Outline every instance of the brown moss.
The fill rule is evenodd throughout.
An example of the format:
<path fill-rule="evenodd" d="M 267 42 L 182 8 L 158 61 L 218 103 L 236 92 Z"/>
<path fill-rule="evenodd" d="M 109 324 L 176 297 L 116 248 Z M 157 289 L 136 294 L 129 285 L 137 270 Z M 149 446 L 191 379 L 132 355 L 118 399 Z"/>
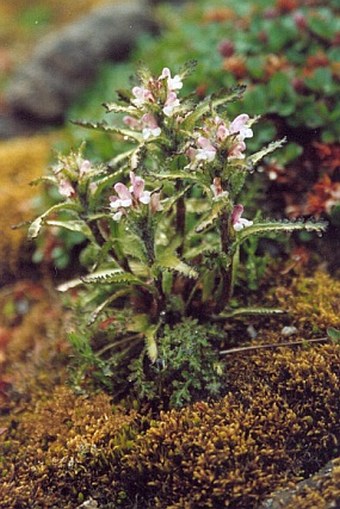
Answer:
<path fill-rule="evenodd" d="M 23 139 L 17 139 L 13 141 L 0 142 L 0 164 L 1 186 L 0 211 L 0 281 L 5 275 L 7 271 L 14 272 L 22 255 L 22 250 L 27 234 L 25 229 L 13 230 L 11 226 L 32 218 L 32 200 L 37 194 L 37 189 L 28 185 L 31 181 L 43 174 L 49 160 L 51 137 L 38 136 L 33 138 Z"/>
<path fill-rule="evenodd" d="M 340 281 L 333 278 L 325 272 L 319 270 L 309 277 L 302 275 L 295 278 L 289 288 L 280 285 L 275 291 L 275 295 L 283 309 L 289 313 L 298 323 L 302 327 L 306 330 L 317 333 L 324 331 L 331 326 L 336 327 L 340 327 Z"/>
<path fill-rule="evenodd" d="M 128 414 L 117 409 L 113 410 L 109 397 L 103 394 L 94 395 L 90 398 L 76 395 L 68 388 L 61 386 L 56 388 L 49 398 L 46 393 L 44 400 L 37 401 L 33 407 L 18 416 L 14 416 L 5 434 L 0 437 L 6 455 L 1 458 L 3 469 L 3 477 L 0 489 L 0 498 L 7 509 L 22 508 L 50 508 L 55 507 L 74 508 L 79 500 L 87 496 L 89 492 L 99 500 L 110 497 L 111 486 L 116 456 L 122 446 L 128 449 L 132 428 L 128 427 L 135 418 L 134 412 Z"/>
<path fill-rule="evenodd" d="M 131 451 L 123 457 L 122 487 L 129 494 L 145 493 L 147 507 L 174 509 L 209 508 L 252 509 L 275 488 L 284 487 L 316 470 L 335 453 L 337 437 L 339 433 L 338 414 L 339 381 L 338 377 L 339 351 L 335 345 L 328 345 L 308 351 L 284 349 L 279 352 L 262 352 L 230 361 L 230 393 L 219 402 L 211 404 L 199 403 L 189 408 L 162 414 L 160 420 L 154 423 L 144 436 L 140 437 Z"/>

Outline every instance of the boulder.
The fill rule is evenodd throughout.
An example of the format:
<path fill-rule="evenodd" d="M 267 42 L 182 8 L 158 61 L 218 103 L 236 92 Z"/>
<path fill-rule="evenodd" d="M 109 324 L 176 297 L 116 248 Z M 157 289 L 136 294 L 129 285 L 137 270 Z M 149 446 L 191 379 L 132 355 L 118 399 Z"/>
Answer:
<path fill-rule="evenodd" d="M 17 70 L 10 82 L 5 95 L 5 101 L 10 111 L 10 116 L 18 118 L 24 122 L 45 123 L 55 123 L 62 122 L 65 110 L 80 93 L 93 81 L 99 66 L 103 61 L 111 59 L 117 61 L 125 58 L 137 39 L 144 32 L 155 31 L 156 25 L 152 18 L 152 12 L 144 2 L 135 0 L 116 4 L 109 4 L 96 9 L 60 30 L 47 36 L 40 40 L 29 61 Z M 6 137 L 6 125 L 3 121 L 0 137 Z"/>

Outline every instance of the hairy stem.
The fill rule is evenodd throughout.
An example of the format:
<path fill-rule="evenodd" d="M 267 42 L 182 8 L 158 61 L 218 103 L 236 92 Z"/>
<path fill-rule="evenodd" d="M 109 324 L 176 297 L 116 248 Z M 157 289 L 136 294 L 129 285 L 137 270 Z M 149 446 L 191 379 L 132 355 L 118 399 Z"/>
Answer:
<path fill-rule="evenodd" d="M 217 302 L 216 307 L 216 312 L 218 313 L 222 311 L 226 306 L 231 298 L 232 292 L 232 266 L 227 267 L 221 267 L 221 293 L 220 297 Z M 223 252 L 229 257 L 230 237 L 229 219 L 229 215 L 226 211 L 221 216 L 219 225 L 220 229 L 221 247 Z"/>

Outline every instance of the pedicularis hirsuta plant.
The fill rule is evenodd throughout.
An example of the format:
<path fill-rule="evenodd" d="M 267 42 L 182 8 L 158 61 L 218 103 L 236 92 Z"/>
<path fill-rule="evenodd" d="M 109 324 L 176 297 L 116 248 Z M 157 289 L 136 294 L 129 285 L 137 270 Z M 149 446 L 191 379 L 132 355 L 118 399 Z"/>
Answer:
<path fill-rule="evenodd" d="M 181 97 L 182 82 L 194 66 L 190 63 L 173 77 L 168 68 L 164 68 L 159 77 L 153 77 L 145 67 L 138 71 L 139 83 L 130 90 L 119 91 L 119 102 L 104 105 L 108 112 L 119 113 L 123 127 L 119 128 L 105 122 L 92 124 L 80 121 L 81 125 L 121 137 L 123 151 L 106 164 L 95 164 L 83 158 L 82 150 L 61 157 L 47 180 L 57 185 L 63 200 L 32 222 L 29 231 L 30 238 L 36 237 L 43 226 L 60 227 L 83 233 L 88 240 L 86 255 L 90 267 L 89 274 L 62 285 L 62 291 L 84 285 L 87 305 L 92 311 L 86 316 L 90 324 L 115 316 L 115 309 L 129 308 L 133 313 L 119 336 L 107 347 L 114 350 L 116 344 L 121 359 L 125 353 L 132 360 L 132 345 L 145 343 L 150 362 L 155 364 L 164 329 L 178 325 L 189 318 L 203 322 L 219 321 L 248 310 L 229 308 L 238 271 L 240 250 L 249 237 L 276 232 L 301 230 L 318 231 L 325 229 L 322 222 L 279 222 L 248 218 L 237 198 L 244 183 L 261 159 L 283 144 L 283 140 L 272 143 L 258 152 L 248 156 L 246 142 L 253 136 L 252 125 L 258 120 L 243 113 L 232 119 L 228 117 L 228 103 L 241 98 L 244 89 L 240 85 L 229 91 L 222 91 L 199 102 L 195 96 Z M 266 312 L 261 307 L 248 312 Z"/>

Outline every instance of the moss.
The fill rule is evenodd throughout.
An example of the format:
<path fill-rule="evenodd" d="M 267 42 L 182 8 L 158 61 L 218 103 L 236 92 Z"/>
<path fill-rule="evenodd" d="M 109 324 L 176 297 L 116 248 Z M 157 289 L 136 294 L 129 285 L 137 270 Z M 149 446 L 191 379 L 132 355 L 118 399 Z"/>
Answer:
<path fill-rule="evenodd" d="M 51 391 L 51 386 L 57 379 L 58 363 L 50 364 L 50 371 L 39 371 L 39 381 L 32 381 L 37 372 L 21 378 L 19 402 L 9 415 L 0 417 L 0 462 L 3 479 L 0 489 L 0 498 L 8 509 L 26 508 L 39 509 L 57 507 L 71 509 L 90 497 L 110 507 L 153 509 L 194 509 L 205 508 L 254 509 L 274 491 L 295 486 L 296 482 L 313 474 L 338 453 L 339 419 L 338 411 L 339 389 L 339 347 L 331 343 L 312 346 L 287 347 L 275 345 L 273 349 L 243 352 L 222 358 L 228 372 L 228 395 L 216 402 L 200 402 L 180 410 L 165 412 L 151 421 L 149 416 L 112 407 L 110 398 L 104 394 L 78 395 L 62 385 Z M 299 329 L 297 336 L 302 339 L 314 323 L 321 328 L 336 324 L 333 302 L 339 285 L 321 272 L 313 278 L 297 276 L 291 287 L 277 290 L 278 299 L 284 299 Z M 34 331 L 43 338 L 63 336 L 57 325 L 50 329 L 47 325 L 51 318 L 46 311 L 53 306 L 55 296 L 21 288 L 20 295 L 24 293 L 30 302 L 29 311 L 17 325 L 3 319 L 0 325 L 11 327 L 14 335 L 7 349 L 13 377 L 14 371 L 32 371 L 32 352 L 37 352 L 36 361 L 45 357 L 41 344 L 34 341 Z M 323 498 L 327 501 L 336 499 L 335 483 L 330 480 L 324 483 L 323 492 L 309 489 L 296 494 L 296 509 L 305 509 Z M 267 322 L 265 333 L 254 340 L 253 345 L 263 342 L 279 343 L 282 339 L 277 332 L 283 323 Z M 317 310 L 310 304 L 314 297 L 320 305 Z M 32 393 L 25 402 L 22 392 Z M 53 342 L 51 350 L 59 347 Z"/>
<path fill-rule="evenodd" d="M 113 409 L 109 397 L 103 394 L 94 395 L 90 397 L 76 395 L 63 385 L 55 389 L 52 395 L 37 402 L 21 414 L 14 416 L 5 434 L 0 437 L 6 445 L 6 456 L 2 459 L 3 477 L 0 492 L 2 503 L 7 509 L 22 508 L 43 508 L 62 507 L 66 509 L 75 507 L 81 497 L 87 498 L 89 492 L 99 500 L 109 498 L 116 458 L 121 448 L 127 449 L 133 433 L 133 427 L 129 427 L 135 418 L 134 411 L 128 414 L 118 409 Z"/>
<path fill-rule="evenodd" d="M 136 443 L 131 451 L 122 460 L 121 488 L 131 495 L 130 503 L 135 495 L 145 494 L 144 507 L 160 508 L 209 508 L 252 509 L 274 489 L 286 487 L 292 482 L 313 472 L 336 453 L 336 438 L 339 432 L 337 405 L 339 394 L 338 368 L 339 364 L 339 350 L 334 344 L 307 350 L 296 351 L 284 348 L 279 352 L 263 352 L 229 361 L 230 393 L 217 404 L 199 403 L 183 410 L 164 413 Z"/>
<path fill-rule="evenodd" d="M 32 200 L 37 194 L 36 188 L 28 186 L 29 182 L 41 176 L 45 169 L 49 159 L 51 138 L 42 136 L 25 139 L 19 139 L 0 143 L 0 171 L 2 182 L 2 186 L 0 202 L 0 281 L 9 272 L 14 273 L 23 254 L 23 244 L 26 239 L 27 232 L 23 229 L 12 230 L 12 226 L 19 223 L 32 218 Z"/>
<path fill-rule="evenodd" d="M 280 285 L 275 291 L 275 294 L 278 299 L 280 304 L 291 316 L 297 320 L 299 325 L 303 327 L 307 330 L 311 330 L 317 333 L 321 331 L 325 331 L 329 326 L 340 327 L 340 281 L 333 278 L 325 272 L 318 270 L 312 276 L 308 277 L 301 275 L 295 278 L 289 288 Z"/>

